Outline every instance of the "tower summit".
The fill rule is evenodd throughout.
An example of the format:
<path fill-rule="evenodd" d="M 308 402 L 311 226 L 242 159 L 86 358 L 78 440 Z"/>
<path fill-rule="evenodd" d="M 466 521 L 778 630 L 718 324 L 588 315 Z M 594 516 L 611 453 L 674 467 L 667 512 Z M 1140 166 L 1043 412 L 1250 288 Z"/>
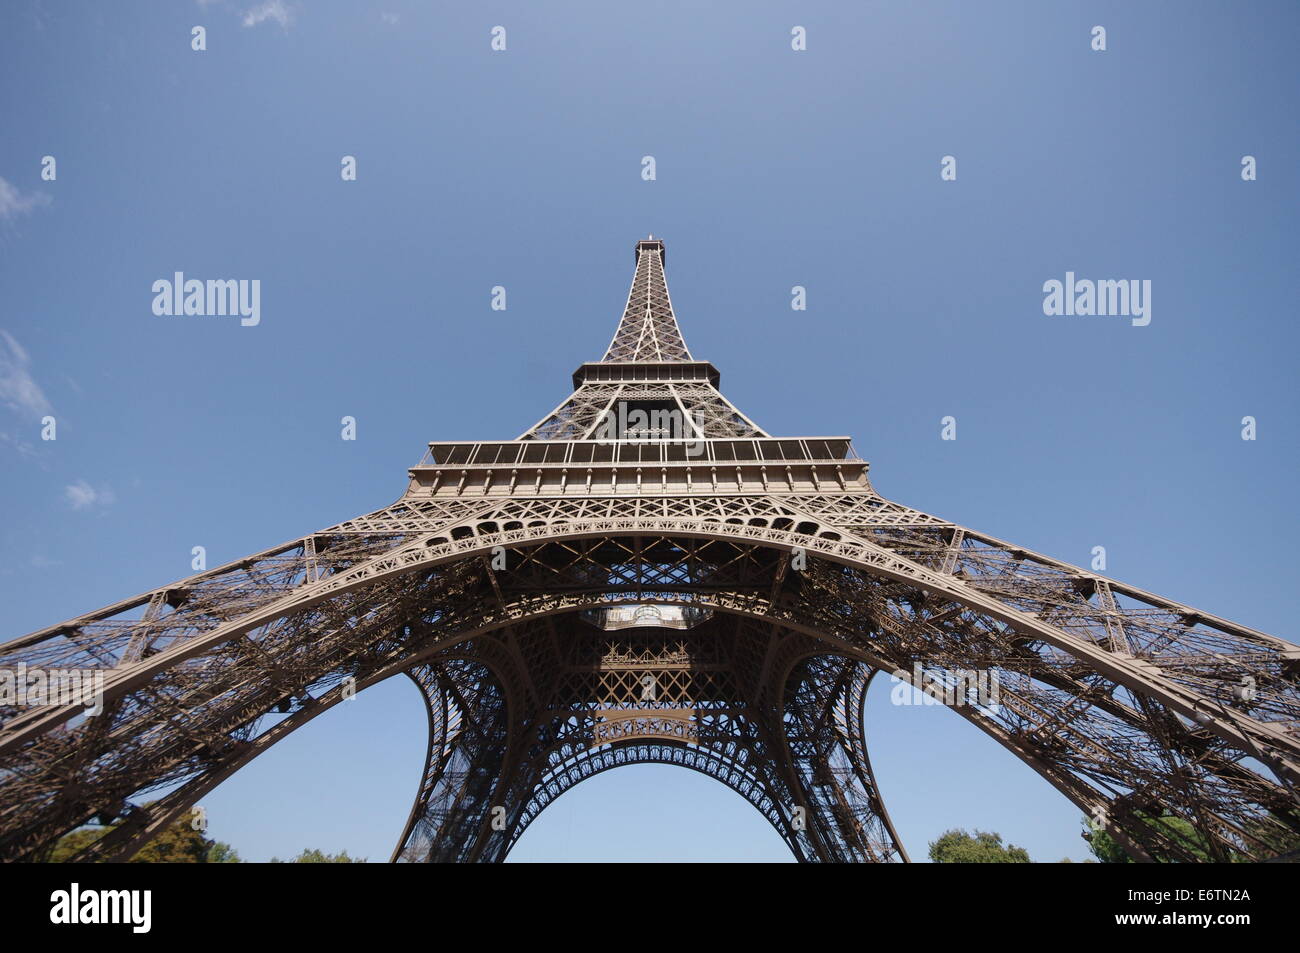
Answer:
<path fill-rule="evenodd" d="M 623 411 L 672 412 L 681 424 L 679 439 L 767 436 L 718 391 L 720 375 L 712 363 L 694 360 L 686 346 L 672 306 L 665 274 L 665 248 L 663 240 L 648 238 L 635 243 L 635 271 L 624 310 L 607 351 L 600 362 L 583 364 L 573 375 L 575 391 L 569 398 L 519 439 L 592 439 L 611 416 Z"/>
<path fill-rule="evenodd" d="M 671 305 L 665 274 L 665 249 L 663 241 L 651 239 L 637 241 L 635 249 L 636 267 L 626 306 L 613 339 L 602 362 L 645 362 L 692 361 L 691 355 L 684 342 Z"/>

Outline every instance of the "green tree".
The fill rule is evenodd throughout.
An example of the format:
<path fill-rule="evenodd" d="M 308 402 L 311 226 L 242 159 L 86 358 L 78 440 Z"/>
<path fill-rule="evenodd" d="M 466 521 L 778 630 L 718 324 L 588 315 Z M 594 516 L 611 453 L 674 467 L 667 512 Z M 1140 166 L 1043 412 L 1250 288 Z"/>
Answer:
<path fill-rule="evenodd" d="M 164 830 L 140 850 L 132 859 L 131 863 L 206 863 L 209 852 L 215 842 L 204 837 L 202 832 L 194 830 L 188 821 L 178 821 Z"/>
<path fill-rule="evenodd" d="M 1197 862 L 1213 862 L 1215 858 L 1209 849 L 1206 840 L 1191 823 L 1179 817 L 1167 814 L 1157 817 L 1139 814 L 1140 819 L 1146 824 L 1158 828 L 1192 854 Z M 1300 836 L 1262 817 L 1244 825 L 1247 831 L 1266 843 L 1270 854 L 1283 854 L 1300 848 Z M 1133 862 L 1114 837 L 1105 831 L 1092 831 L 1088 828 L 1084 835 L 1094 856 L 1102 863 L 1129 863 Z M 1162 862 L 1181 862 L 1184 858 L 1167 851 L 1162 853 L 1159 848 L 1144 844 L 1155 860 Z M 1251 862 L 1255 859 L 1242 850 L 1229 853 L 1229 863 Z M 1085 819 L 1084 828 L 1091 827 Z"/>
<path fill-rule="evenodd" d="M 1204 839 L 1191 823 L 1177 816 L 1167 815 L 1156 817 L 1139 814 L 1139 818 L 1146 824 L 1161 831 L 1165 836 L 1193 854 L 1198 862 L 1210 862 L 1212 858 Z M 1134 862 L 1117 840 L 1105 830 L 1093 830 L 1085 818 L 1085 837 L 1088 841 L 1090 850 L 1100 863 L 1130 863 Z M 1159 848 L 1143 844 L 1155 860 L 1163 862 L 1180 862 L 1181 856 L 1166 852 L 1162 853 Z"/>
<path fill-rule="evenodd" d="M 1281 825 L 1273 822 L 1265 817 L 1244 824 L 1246 832 L 1263 841 L 1267 845 L 1266 852 L 1270 857 L 1285 854 L 1292 854 L 1300 849 L 1300 835 Z"/>
<path fill-rule="evenodd" d="M 288 863 L 366 863 L 366 858 L 352 858 L 344 851 L 337 854 L 328 854 L 316 849 L 305 849 L 297 856 L 288 861 Z M 270 863 L 284 863 L 287 862 L 273 856 Z"/>
<path fill-rule="evenodd" d="M 69 861 L 82 850 L 101 837 L 107 832 L 109 828 L 93 827 L 86 827 L 72 831 L 60 838 L 51 851 L 47 859 L 49 862 L 60 863 Z"/>
<path fill-rule="evenodd" d="M 989 832 L 975 831 L 973 835 L 961 829 L 954 829 L 946 832 L 929 845 L 929 858 L 936 863 L 1031 863 L 1027 850 L 1013 845 L 1003 845 L 1001 835 Z"/>
<path fill-rule="evenodd" d="M 130 859 L 132 863 L 201 863 L 208 862 L 210 852 L 216 844 L 191 827 L 189 821 L 178 821 L 161 832 Z M 67 862 L 87 847 L 117 827 L 116 823 L 108 826 L 84 827 L 64 835 L 55 845 L 48 858 L 49 862 Z M 220 845 L 226 850 L 233 854 L 228 845 Z"/>
<path fill-rule="evenodd" d="M 207 863 L 241 863 L 242 859 L 239 855 L 230 845 L 223 842 L 214 842 L 208 852 L 206 860 Z"/>

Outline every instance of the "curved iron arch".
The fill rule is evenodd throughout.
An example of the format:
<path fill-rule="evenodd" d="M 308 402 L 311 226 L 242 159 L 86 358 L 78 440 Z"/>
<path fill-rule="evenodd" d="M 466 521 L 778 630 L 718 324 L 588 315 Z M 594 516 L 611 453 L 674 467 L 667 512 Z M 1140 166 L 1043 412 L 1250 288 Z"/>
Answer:
<path fill-rule="evenodd" d="M 140 662 L 104 681 L 108 701 L 142 684 L 158 672 L 291 613 L 385 580 L 418 570 L 482 558 L 496 550 L 524 544 L 602 538 L 610 534 L 646 532 L 689 539 L 739 540 L 784 551 L 794 548 L 947 598 L 1038 638 L 1093 665 L 1129 687 L 1150 694 L 1188 718 L 1204 713 L 1189 693 L 1177 691 L 1139 659 L 1103 650 L 1030 614 L 1008 606 L 962 583 L 960 579 L 938 573 L 866 540 L 844 539 L 845 534 L 824 529 L 821 535 L 809 535 L 748 523 L 720 520 L 634 520 L 595 521 L 585 526 L 534 526 L 500 532 L 495 521 L 482 523 L 493 532 L 477 536 L 471 527 L 461 526 L 448 535 L 429 535 L 339 574 L 293 590 L 284 598 Z M 1300 753 L 1300 744 L 1278 728 L 1246 718 L 1220 719 L 1211 713 L 1208 726 L 1229 741 L 1245 745 L 1248 732 L 1258 734 L 1264 743 L 1282 744 L 1284 750 Z M 58 706 L 47 715 L 12 719 L 0 732 L 0 754 L 76 714 L 76 706 Z M 1247 632 L 1278 653 L 1296 648 L 1280 640 L 1189 609 L 1199 620 L 1228 626 L 1228 630 Z M 1300 781 L 1300 769 L 1287 763 L 1281 766 L 1296 781 Z M 1092 577 L 1079 571 L 1081 579 Z"/>

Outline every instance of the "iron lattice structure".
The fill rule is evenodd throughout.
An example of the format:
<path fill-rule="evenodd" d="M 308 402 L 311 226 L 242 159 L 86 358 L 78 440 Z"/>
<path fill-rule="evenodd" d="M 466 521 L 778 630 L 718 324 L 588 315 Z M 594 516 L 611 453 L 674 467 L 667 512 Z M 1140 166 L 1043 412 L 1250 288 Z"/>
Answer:
<path fill-rule="evenodd" d="M 430 741 L 419 793 L 393 858 L 404 861 L 499 861 L 546 806 L 583 779 L 626 763 L 667 763 L 700 771 L 730 786 L 762 813 L 801 861 L 907 861 L 872 776 L 863 724 L 863 700 L 876 673 L 893 674 L 932 694 L 952 686 L 953 672 L 988 672 L 998 686 L 997 704 L 953 707 L 1101 823 L 1137 859 L 1196 860 L 1192 845 L 1150 817 L 1174 815 L 1192 824 L 1210 857 L 1270 858 L 1300 830 L 1294 787 L 1300 767 L 1300 651 L 1296 645 L 881 498 L 847 437 L 772 438 L 721 396 L 717 369 L 687 351 L 667 293 L 662 241 L 637 242 L 635 277 L 619 327 L 603 359 L 577 369 L 572 396 L 515 441 L 433 443 L 391 506 L 0 645 L 0 669 L 102 670 L 106 708 L 93 718 L 74 705 L 0 709 L 0 858 L 38 860 L 63 833 L 94 818 L 120 821 L 79 859 L 126 858 L 259 753 L 353 692 L 405 672 L 427 700 Z"/>

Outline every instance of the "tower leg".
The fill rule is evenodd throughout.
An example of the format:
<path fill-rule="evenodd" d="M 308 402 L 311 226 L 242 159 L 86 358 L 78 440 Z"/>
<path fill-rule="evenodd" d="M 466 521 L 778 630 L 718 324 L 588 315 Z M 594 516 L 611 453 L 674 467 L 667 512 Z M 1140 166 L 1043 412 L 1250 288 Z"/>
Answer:
<path fill-rule="evenodd" d="M 471 860 L 480 852 L 484 832 L 491 822 L 492 795 L 503 772 L 509 737 L 508 705 L 504 686 L 484 664 L 472 660 L 458 659 L 418 666 L 407 673 L 424 693 L 430 716 L 430 743 L 423 777 L 416 801 L 392 859 L 407 862 L 453 862 Z"/>
<path fill-rule="evenodd" d="M 905 862 L 909 859 L 884 808 L 867 756 L 862 718 L 866 691 L 875 670 L 864 663 L 835 656 L 813 656 L 796 665 L 787 682 L 784 728 L 788 757 L 804 807 L 808 833 L 817 859 L 836 862 Z"/>

